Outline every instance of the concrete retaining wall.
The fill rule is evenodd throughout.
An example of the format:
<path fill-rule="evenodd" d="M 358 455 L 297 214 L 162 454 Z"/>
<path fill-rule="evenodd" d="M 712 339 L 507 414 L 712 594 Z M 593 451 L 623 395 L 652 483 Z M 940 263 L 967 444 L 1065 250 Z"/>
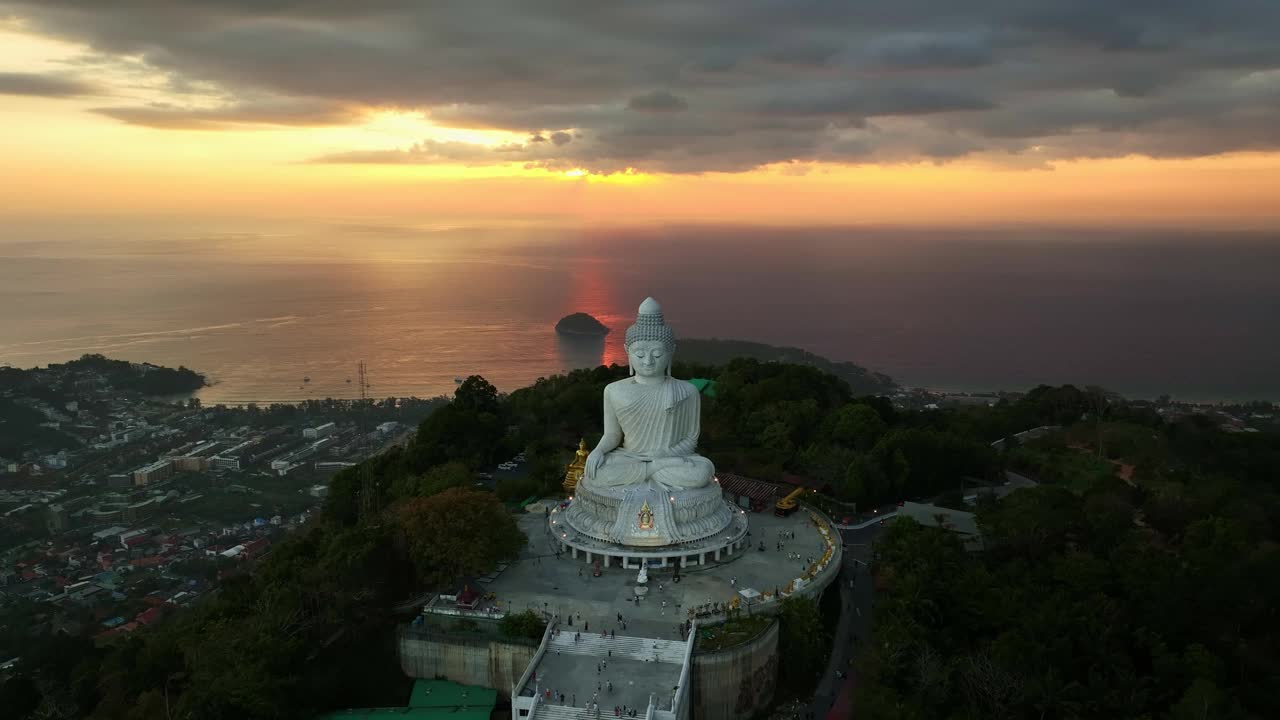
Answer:
<path fill-rule="evenodd" d="M 423 629 L 402 627 L 399 634 L 399 653 L 402 670 L 408 677 L 429 679 L 440 677 L 459 683 L 496 689 L 501 697 L 508 699 L 513 685 L 519 681 L 538 649 L 536 644 L 523 644 L 481 637 L 469 638 Z"/>
<path fill-rule="evenodd" d="M 774 620 L 767 630 L 747 643 L 716 652 L 696 652 L 692 659 L 692 720 L 745 720 L 772 703 L 777 680 L 779 620 Z"/>

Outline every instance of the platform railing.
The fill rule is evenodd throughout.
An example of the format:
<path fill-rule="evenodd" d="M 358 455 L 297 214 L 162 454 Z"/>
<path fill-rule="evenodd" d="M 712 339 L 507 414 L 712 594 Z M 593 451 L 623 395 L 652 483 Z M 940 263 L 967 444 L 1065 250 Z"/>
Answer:
<path fill-rule="evenodd" d="M 525 708 L 525 701 L 529 699 L 520 696 L 530 680 L 536 668 L 544 656 L 548 646 L 551 635 L 556 624 L 555 621 L 548 621 L 546 625 L 542 639 L 532 659 L 516 683 L 512 685 L 511 699 L 513 710 L 522 709 L 528 709 L 531 717 L 538 701 L 538 695 L 536 685 L 531 702 Z"/>

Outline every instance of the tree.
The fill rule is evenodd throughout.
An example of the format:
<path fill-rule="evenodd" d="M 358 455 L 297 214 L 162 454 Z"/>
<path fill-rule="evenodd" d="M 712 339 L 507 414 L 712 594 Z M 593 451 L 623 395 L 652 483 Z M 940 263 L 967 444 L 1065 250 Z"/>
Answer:
<path fill-rule="evenodd" d="M 779 685 L 794 688 L 803 695 L 805 689 L 813 687 L 817 677 L 825 666 L 828 647 L 826 634 L 816 602 L 810 598 L 795 596 L 783 600 L 779 614 L 781 624 L 778 645 L 778 656 L 787 660 L 780 667 Z"/>
<path fill-rule="evenodd" d="M 419 476 L 405 476 L 393 485 L 392 489 L 397 498 L 425 497 L 434 495 L 450 488 L 469 486 L 473 481 L 473 473 L 463 462 L 453 461 L 432 467 Z"/>
<path fill-rule="evenodd" d="M 847 404 L 836 411 L 825 424 L 825 435 L 832 442 L 863 452 L 870 450 L 885 432 L 888 427 L 874 408 L 864 404 Z"/>
<path fill-rule="evenodd" d="M 492 413 L 498 410 L 498 393 L 496 388 L 482 377 L 477 375 L 471 375 L 456 389 L 453 402 L 464 408 L 481 413 Z"/>
<path fill-rule="evenodd" d="M 505 637 L 540 640 L 545 632 L 546 622 L 532 611 L 526 611 L 519 613 L 506 614 L 499 622 L 499 630 Z"/>
<path fill-rule="evenodd" d="M 527 541 L 513 519 L 494 494 L 467 488 L 452 488 L 431 497 L 411 499 L 400 508 L 400 516 L 406 535 L 410 556 L 423 577 L 439 582 L 448 581 L 467 575 L 480 575 L 490 572 L 500 561 L 512 559 Z"/>

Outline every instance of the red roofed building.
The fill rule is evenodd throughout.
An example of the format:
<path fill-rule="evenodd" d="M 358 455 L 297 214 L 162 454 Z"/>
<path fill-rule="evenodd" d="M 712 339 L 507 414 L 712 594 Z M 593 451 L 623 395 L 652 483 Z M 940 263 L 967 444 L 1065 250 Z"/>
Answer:
<path fill-rule="evenodd" d="M 162 608 L 158 607 L 151 607 L 146 610 L 138 614 L 135 618 L 137 622 L 143 625 L 150 625 L 161 619 L 163 612 Z"/>
<path fill-rule="evenodd" d="M 166 558 L 158 556 L 148 556 L 141 558 L 131 560 L 130 564 L 135 567 L 147 568 L 163 566 L 166 562 Z"/>
<path fill-rule="evenodd" d="M 784 474 L 782 477 L 782 482 L 793 487 L 801 487 L 823 493 L 828 493 L 832 490 L 829 484 L 820 480 L 792 474 Z"/>
<path fill-rule="evenodd" d="M 268 540 L 260 538 L 245 544 L 240 557 L 245 559 L 245 557 L 252 558 L 259 556 L 268 549 L 270 544 Z"/>
<path fill-rule="evenodd" d="M 723 493 L 730 498 L 734 504 L 740 507 L 749 508 L 755 512 L 771 510 L 777 499 L 778 489 L 776 485 L 732 473 L 718 473 L 716 479 L 720 484 Z"/>

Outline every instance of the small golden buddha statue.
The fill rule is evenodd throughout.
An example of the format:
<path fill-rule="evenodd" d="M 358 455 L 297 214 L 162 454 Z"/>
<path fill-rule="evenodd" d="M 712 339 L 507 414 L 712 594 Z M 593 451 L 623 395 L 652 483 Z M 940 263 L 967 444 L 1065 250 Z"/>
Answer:
<path fill-rule="evenodd" d="M 568 466 L 563 483 L 563 487 L 568 494 L 572 495 L 578 483 L 582 479 L 585 469 L 585 465 L 589 452 L 585 444 L 585 439 L 581 439 L 575 457 Z"/>

